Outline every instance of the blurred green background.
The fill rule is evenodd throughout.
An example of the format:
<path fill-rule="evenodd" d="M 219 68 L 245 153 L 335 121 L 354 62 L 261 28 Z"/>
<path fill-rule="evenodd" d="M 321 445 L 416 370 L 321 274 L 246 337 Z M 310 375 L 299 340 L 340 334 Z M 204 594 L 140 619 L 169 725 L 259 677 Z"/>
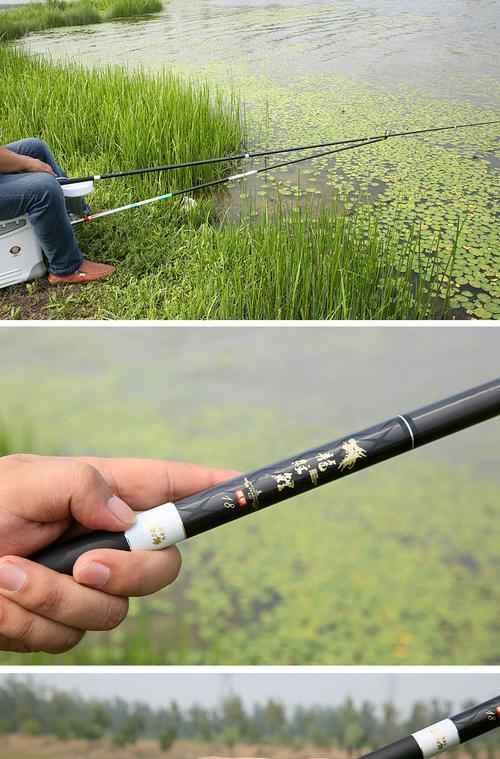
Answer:
<path fill-rule="evenodd" d="M 499 566 L 499 421 L 493 420 L 413 452 L 183 544 L 184 567 L 174 586 L 145 600 L 132 600 L 130 617 L 113 633 L 90 633 L 75 650 L 61 656 L 0 654 L 0 663 L 135 664 L 499 664 L 500 601 Z M 21 328 L 0 329 L 3 450 L 34 450 L 41 453 L 123 455 L 163 457 L 246 470 L 301 451 L 488 380 L 500 374 L 500 330 L 481 325 L 433 326 L 128 326 Z"/>

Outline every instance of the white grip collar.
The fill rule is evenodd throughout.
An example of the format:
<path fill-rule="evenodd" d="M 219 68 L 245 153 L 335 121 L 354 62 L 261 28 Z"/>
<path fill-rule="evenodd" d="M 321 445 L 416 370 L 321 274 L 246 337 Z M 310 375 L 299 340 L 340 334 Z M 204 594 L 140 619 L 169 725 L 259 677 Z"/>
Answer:
<path fill-rule="evenodd" d="M 433 757 L 437 754 L 443 752 L 460 745 L 460 737 L 457 728 L 451 719 L 446 719 L 414 734 L 412 736 L 420 747 L 424 759 L 428 759 L 428 757 Z"/>
<path fill-rule="evenodd" d="M 178 511 L 173 503 L 167 503 L 149 510 L 137 513 L 137 523 L 124 533 L 131 550 L 159 550 L 175 544 L 184 540 L 186 535 L 182 521 Z"/>

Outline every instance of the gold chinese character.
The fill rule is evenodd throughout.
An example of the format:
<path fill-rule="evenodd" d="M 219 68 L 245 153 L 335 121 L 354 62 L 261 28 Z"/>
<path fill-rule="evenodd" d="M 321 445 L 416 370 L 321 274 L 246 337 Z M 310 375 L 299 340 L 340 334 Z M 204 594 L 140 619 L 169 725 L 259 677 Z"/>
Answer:
<path fill-rule="evenodd" d="M 300 475 L 301 474 L 307 471 L 308 471 L 308 460 L 306 459 L 302 459 L 296 461 L 292 464 L 296 473 Z"/>
<path fill-rule="evenodd" d="M 325 452 L 317 455 L 316 458 L 318 462 L 318 467 L 319 471 L 323 473 L 331 466 L 335 466 L 336 462 L 332 457 L 332 452 Z"/>
<path fill-rule="evenodd" d="M 276 482 L 278 491 L 283 491 L 287 487 L 294 489 L 294 484 L 293 477 L 292 473 L 283 473 L 285 474 L 272 475 Z"/>

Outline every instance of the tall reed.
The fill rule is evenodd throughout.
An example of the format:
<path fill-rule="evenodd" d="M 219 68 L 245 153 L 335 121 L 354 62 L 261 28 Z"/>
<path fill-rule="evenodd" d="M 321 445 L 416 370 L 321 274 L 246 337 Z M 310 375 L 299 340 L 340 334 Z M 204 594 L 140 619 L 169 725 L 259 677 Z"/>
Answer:
<path fill-rule="evenodd" d="M 262 209 L 256 220 L 228 221 L 216 226 L 209 220 L 176 230 L 173 244 L 166 243 L 157 234 L 151 213 L 145 225 L 149 232 L 141 247 L 148 249 L 148 266 L 141 263 L 136 275 L 129 276 L 138 252 L 131 246 L 126 271 L 100 291 L 96 304 L 98 315 L 106 318 L 149 319 L 424 319 L 446 314 L 447 284 L 453 260 L 453 253 L 445 260 L 440 259 L 438 238 L 430 250 L 422 251 L 418 229 L 403 232 L 397 226 L 382 235 L 379 231 L 380 217 L 378 211 L 362 206 L 350 216 L 325 200 L 318 205 L 308 204 L 295 211 L 280 207 L 272 213 Z M 87 292 L 82 296 L 86 299 L 94 297 Z M 413 274 L 418 268 L 420 277 Z"/>
<path fill-rule="evenodd" d="M 231 97 L 225 102 L 221 94 L 204 84 L 186 81 L 164 69 L 153 77 L 140 70 L 129 72 L 124 69 L 107 67 L 90 71 L 71 65 L 54 64 L 49 60 L 27 56 L 21 52 L 0 45 L 0 77 L 3 85 L 0 97 L 2 115 L 0 140 L 4 143 L 18 139 L 22 136 L 36 136 L 46 141 L 70 173 L 97 173 L 165 163 L 199 159 L 237 149 L 245 139 L 244 119 L 237 97 Z M 114 192 L 122 192 L 121 198 L 133 197 L 133 192 L 160 189 L 165 186 L 165 174 L 133 179 L 114 185 Z M 195 170 L 186 169 L 168 175 L 169 185 L 177 189 L 191 182 L 212 177 L 224 168 L 199 167 Z"/>
<path fill-rule="evenodd" d="M 160 12 L 164 6 L 161 0 L 73 0 L 69 3 L 65 0 L 49 0 L 45 2 L 33 2 L 19 7 L 0 10 L 0 40 L 9 41 L 18 39 L 30 33 L 60 27 L 96 24 L 109 19 L 139 16 Z"/>
<path fill-rule="evenodd" d="M 103 10 L 105 17 L 110 19 L 115 18 L 125 18 L 134 17 L 161 12 L 163 5 L 161 0 L 104 0 L 104 5 Z"/>

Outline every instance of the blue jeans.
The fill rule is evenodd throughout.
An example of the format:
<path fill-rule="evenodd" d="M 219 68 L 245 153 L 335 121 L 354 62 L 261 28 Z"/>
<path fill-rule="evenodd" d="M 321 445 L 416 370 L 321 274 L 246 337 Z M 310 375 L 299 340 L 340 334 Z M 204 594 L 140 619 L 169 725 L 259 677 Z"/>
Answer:
<path fill-rule="evenodd" d="M 78 246 L 72 226 L 69 221 L 62 189 L 54 176 L 43 172 L 29 172 L 31 173 L 0 174 L 0 220 L 10 219 L 23 215 L 27 215 L 33 228 L 35 235 L 47 258 L 49 271 L 58 276 L 66 276 L 77 271 L 83 260 L 83 256 Z M 55 160 L 45 143 L 35 138 L 28 138 L 3 146 L 15 153 L 36 158 L 50 165 L 58 176 L 66 176 Z"/>

